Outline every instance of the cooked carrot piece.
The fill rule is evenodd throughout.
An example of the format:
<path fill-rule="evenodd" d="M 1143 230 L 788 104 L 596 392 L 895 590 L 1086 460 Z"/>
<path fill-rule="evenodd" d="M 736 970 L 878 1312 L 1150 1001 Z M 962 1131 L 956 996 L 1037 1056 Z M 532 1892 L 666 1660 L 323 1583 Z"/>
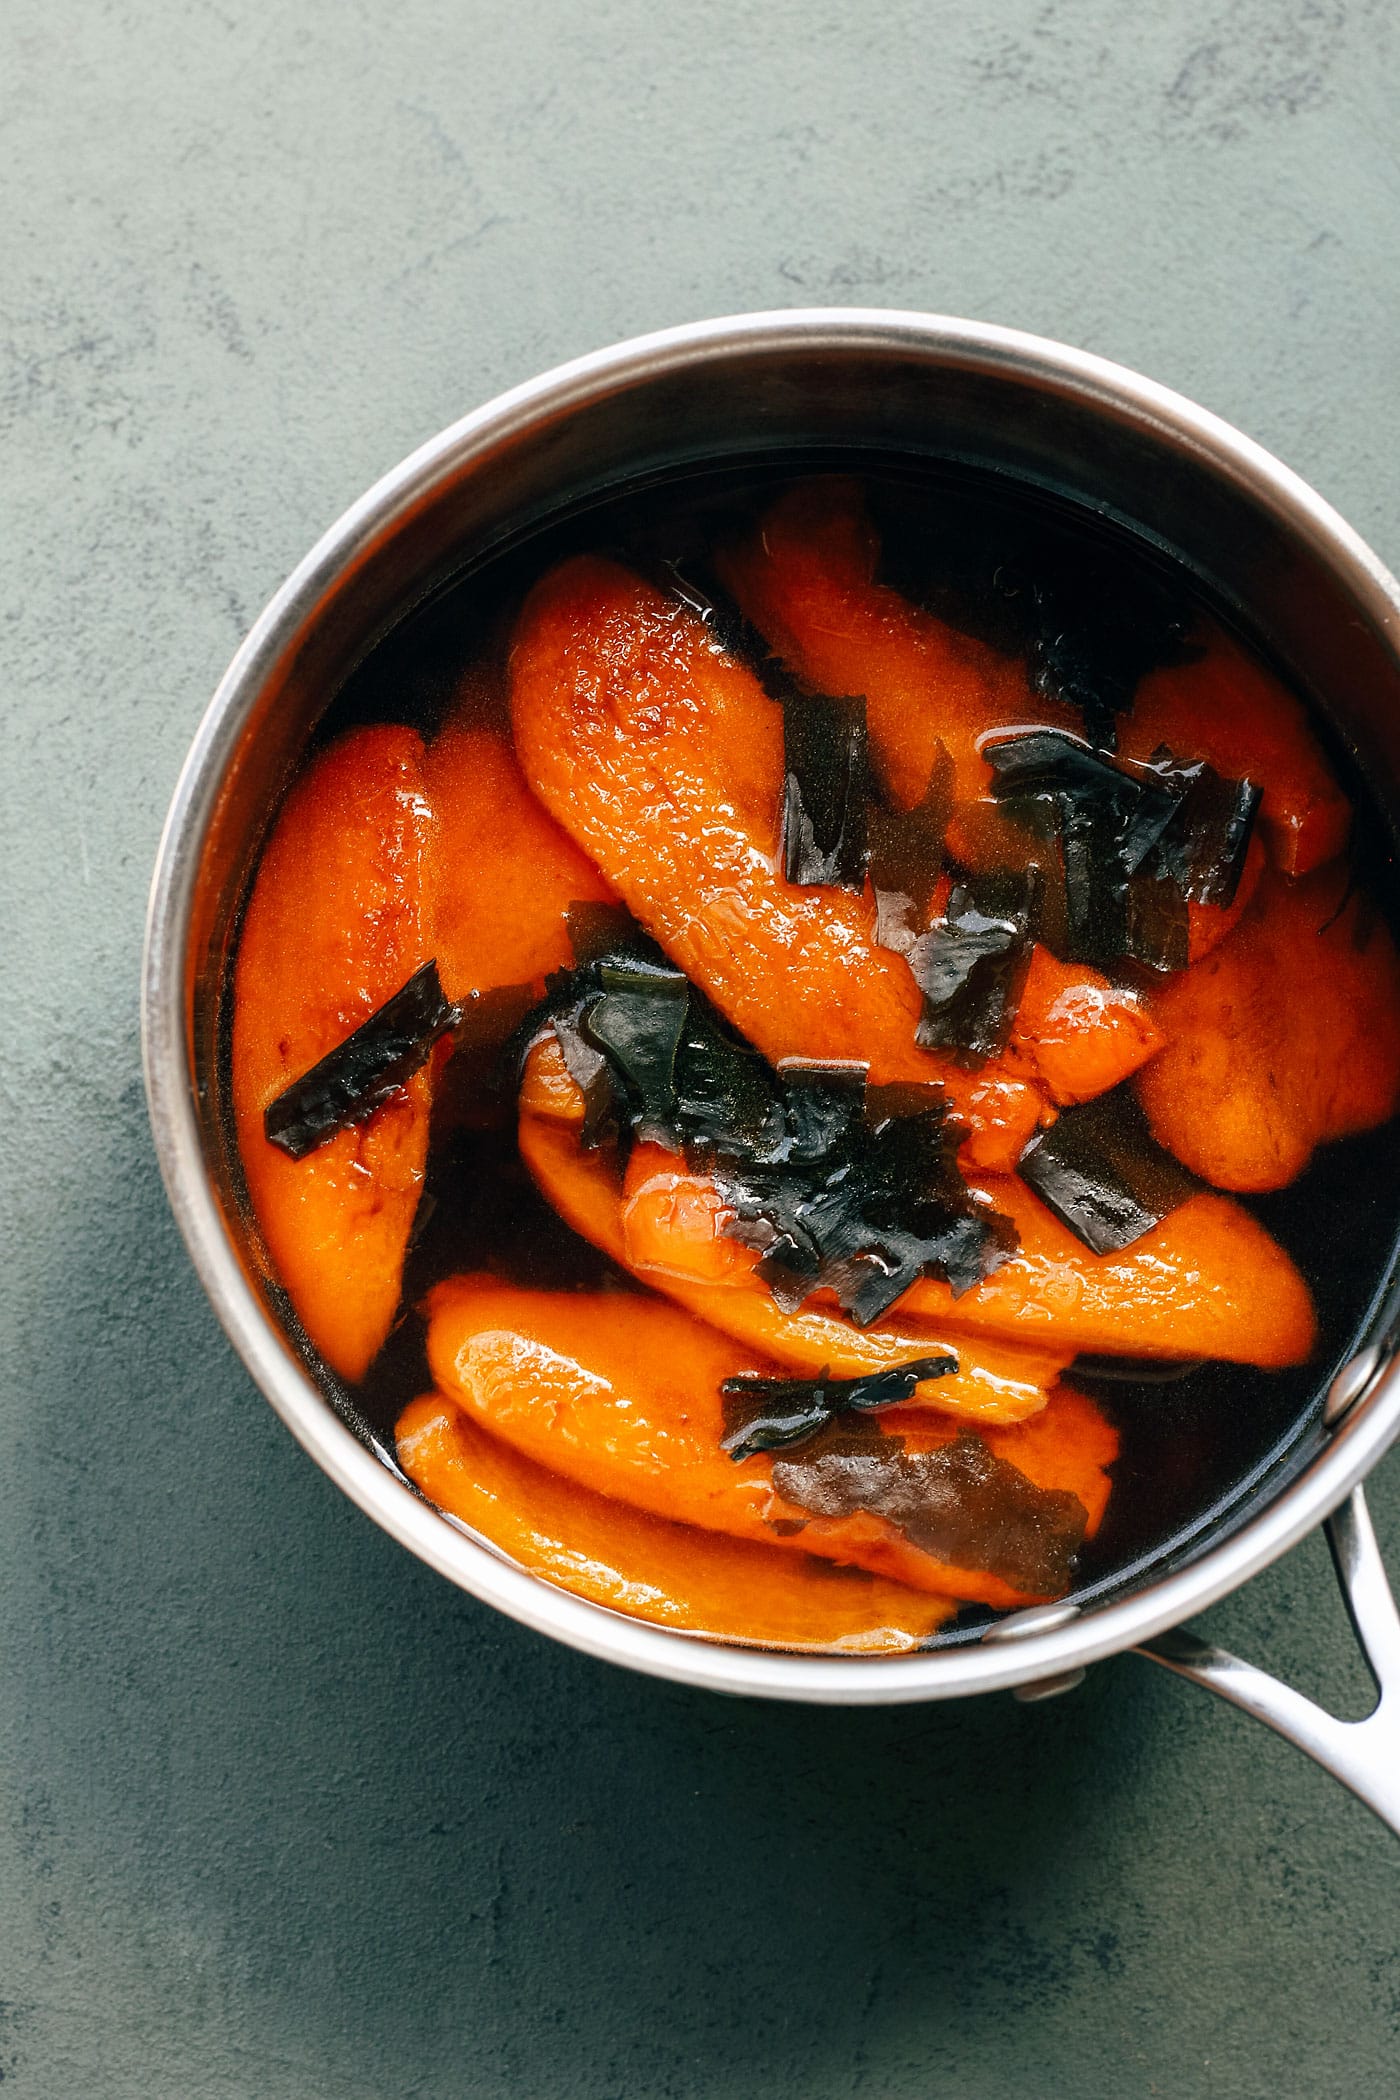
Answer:
<path fill-rule="evenodd" d="M 964 1156 L 973 1168 L 1009 1172 L 1045 1112 L 1047 1088 L 1028 1027 L 1002 1056 L 972 1073 L 915 1045 L 922 999 L 903 958 L 876 945 L 873 897 L 788 884 L 774 864 L 783 763 L 782 718 L 750 671 L 716 651 L 700 621 L 612 563 L 581 557 L 553 572 L 535 591 L 523 612 L 512 655 L 512 704 L 518 752 L 532 787 L 677 963 L 768 1058 L 860 1059 L 876 1081 L 941 1079 L 971 1136 Z M 1105 981 L 1089 971 L 1079 981 L 1113 1010 L 1114 1027 L 1072 1028 L 1057 1014 L 1048 1051 L 1058 1093 L 1075 1100 L 1128 1075 L 1151 1050 L 1150 1027 L 1128 994 L 1109 997 Z"/>
<path fill-rule="evenodd" d="M 886 790 L 896 807 L 910 808 L 923 797 L 940 744 L 954 761 L 958 801 L 975 801 L 987 794 L 992 776 L 978 749 L 990 729 L 1042 725 L 1083 732 L 1076 710 L 1032 694 L 1023 666 L 956 630 L 875 580 L 879 549 L 857 482 L 834 477 L 799 484 L 778 497 L 749 539 L 719 556 L 720 573 L 747 617 L 794 672 L 819 692 L 865 695 L 872 753 Z"/>
<path fill-rule="evenodd" d="M 1144 760 L 1164 744 L 1180 759 L 1204 759 L 1227 778 L 1250 778 L 1264 790 L 1259 814 L 1278 865 L 1289 874 L 1302 876 L 1342 853 L 1350 833 L 1351 810 L 1310 728 L 1300 702 L 1252 656 L 1217 628 L 1199 637 L 1205 652 L 1197 661 L 1153 670 L 1139 685 L 1131 712 L 1121 717 L 1119 741 L 1123 757 Z"/>
<path fill-rule="evenodd" d="M 1033 1412 L 998 1390 L 1002 1381 L 1018 1382 L 1015 1356 L 973 1361 L 968 1339 L 1052 1354 L 1037 1371 L 1024 1358 L 1020 1377 L 1046 1384 L 1077 1353 L 1166 1359 L 1208 1357 L 1276 1368 L 1305 1359 L 1316 1336 L 1308 1287 L 1287 1254 L 1239 1204 L 1207 1193 L 1190 1199 L 1144 1238 L 1115 1256 L 1096 1256 L 1068 1231 L 1018 1177 L 985 1177 L 977 1184 L 997 1209 L 1012 1218 L 1020 1237 L 1020 1251 L 980 1284 L 956 1299 L 944 1283 L 916 1282 L 885 1320 L 862 1332 L 840 1317 L 809 1310 L 785 1316 L 751 1280 L 752 1255 L 715 1232 L 724 1208 L 712 1184 L 677 1173 L 679 1202 L 668 1210 L 665 1181 L 657 1198 L 644 1197 L 650 1161 L 671 1159 L 657 1148 L 637 1148 L 639 1163 L 629 1167 L 627 1213 L 620 1210 L 616 1174 L 605 1154 L 580 1149 L 576 1117 L 561 1086 L 545 1113 L 521 1113 L 520 1152 L 545 1196 L 575 1230 L 700 1315 L 797 1368 L 829 1363 L 841 1376 L 899 1361 L 901 1356 L 841 1357 L 828 1338 L 840 1333 L 862 1350 L 897 1332 L 905 1361 L 932 1336 L 959 1356 L 963 1376 L 986 1384 L 1012 1420 Z M 548 1060 L 550 1045 L 533 1051 L 521 1103 L 545 1098 L 530 1082 L 535 1059 Z M 947 1378 L 923 1389 L 932 1405 L 953 1398 Z"/>
<path fill-rule="evenodd" d="M 995 1340 L 947 1342 L 940 1324 L 893 1314 L 861 1330 L 835 1308 L 785 1313 L 753 1273 L 758 1256 L 721 1232 L 724 1208 L 711 1182 L 685 1172 L 683 1161 L 656 1145 L 635 1146 L 623 1186 L 609 1154 L 580 1147 L 577 1121 L 529 1111 L 524 1103 L 541 1097 L 530 1078 L 542 1056 L 542 1045 L 528 1064 L 519 1127 L 520 1156 L 548 1201 L 572 1228 L 633 1273 L 721 1331 L 801 1375 L 852 1377 L 947 1351 L 958 1358 L 958 1372 L 924 1383 L 916 1396 L 920 1405 L 976 1423 L 1015 1423 L 1040 1410 L 1071 1354 L 1039 1339 L 1025 1347 Z"/>
<path fill-rule="evenodd" d="M 1197 903 L 1193 899 L 1188 905 L 1188 957 L 1190 964 L 1199 961 L 1212 952 L 1230 933 L 1252 901 L 1269 865 L 1268 854 L 1257 831 L 1250 840 L 1234 898 L 1228 906 Z"/>
<path fill-rule="evenodd" d="M 1042 946 L 1033 951 L 1010 1041 L 1031 1055 L 1052 1099 L 1061 1107 L 1091 1099 L 1140 1069 L 1159 1047 L 1162 1039 L 1149 1012 L 1133 991 L 1112 985 L 1109 980 L 1087 966 L 1063 964 Z"/>
<path fill-rule="evenodd" d="M 239 1146 L 250 1198 L 271 1262 L 311 1340 L 334 1370 L 350 1380 L 360 1378 L 388 1331 L 397 1302 L 404 1251 L 423 1183 L 430 1093 L 429 1071 L 421 1070 L 363 1124 L 336 1134 L 299 1162 L 267 1142 L 263 1112 L 280 1093 L 364 1022 L 430 957 L 432 819 L 425 789 L 422 742 L 411 729 L 383 726 L 355 730 L 320 754 L 293 785 L 262 855 L 242 931 L 236 967 L 232 1055 L 233 1100 Z"/>
<path fill-rule="evenodd" d="M 1061 1382 L 1045 1411 L 1012 1428 L 989 1428 L 982 1434 L 989 1448 L 1041 1486 L 1067 1488 L 1082 1501 L 1088 1516 L 1086 1536 L 1093 1538 L 1103 1518 L 1111 1492 L 1108 1469 L 1119 1455 L 1120 1435 L 1092 1400 L 1074 1387 Z M 890 1428 L 899 1432 L 902 1424 L 891 1414 Z"/>
<path fill-rule="evenodd" d="M 1377 1126 L 1400 1108 L 1400 965 L 1390 933 L 1359 894 L 1343 904 L 1348 874 L 1340 861 L 1296 882 L 1271 872 L 1237 930 L 1205 960 L 1164 983 L 1151 1002 L 1167 1045 L 1137 1079 L 1154 1134 L 1191 1169 L 1223 1189 L 1260 1191 L 1285 1187 L 1303 1170 L 1317 1145 Z"/>
<path fill-rule="evenodd" d="M 1012 1217 L 1020 1237 L 1020 1250 L 992 1275 L 955 1300 L 946 1285 L 926 1279 L 911 1286 L 896 1311 L 945 1322 L 948 1332 L 989 1333 L 1026 1342 L 1042 1340 L 1069 1351 L 1167 1359 L 1214 1358 L 1278 1368 L 1304 1360 L 1315 1342 L 1316 1325 L 1308 1287 L 1288 1255 L 1249 1213 L 1227 1198 L 1206 1193 L 1190 1198 L 1144 1237 L 1117 1254 L 1096 1256 L 1068 1231 L 1018 1177 L 987 1177 L 979 1184 L 998 1209 Z"/>
<path fill-rule="evenodd" d="M 1005 1607 L 1033 1598 L 990 1570 L 954 1565 L 915 1545 L 902 1528 L 864 1508 L 841 1514 L 818 1514 L 778 1493 L 768 1453 L 734 1463 L 719 1446 L 725 1428 L 719 1388 L 727 1377 L 768 1370 L 766 1364 L 678 1309 L 647 1298 L 521 1291 L 480 1278 L 459 1278 L 440 1285 L 429 1296 L 428 1358 L 436 1386 L 491 1431 L 537 1463 L 593 1491 L 658 1516 L 867 1569 L 921 1589 Z M 1100 1470 L 1096 1457 L 1081 1458 L 1077 1436 L 1021 1440 L 1018 1430 L 1003 1430 L 996 1455 L 1021 1469 L 1036 1487 L 1078 1489 Z M 931 1452 L 955 1439 L 956 1427 L 930 1415 L 905 1415 L 900 1434 L 909 1453 Z"/>
<path fill-rule="evenodd" d="M 427 785 L 438 820 L 439 877 L 435 945 L 441 980 L 448 999 L 459 1000 L 470 992 L 529 982 L 572 961 L 565 920 L 571 902 L 609 900 L 613 893 L 527 787 L 506 736 L 490 728 L 451 721 L 427 751 Z"/>
<path fill-rule="evenodd" d="M 937 1062 L 914 1045 L 921 998 L 904 962 L 873 942 L 873 911 L 865 900 L 837 890 L 789 885 L 775 868 L 779 804 L 784 773 L 782 717 L 749 670 L 716 651 L 700 621 L 615 564 L 584 556 L 547 575 L 526 603 L 512 651 L 512 709 L 518 755 L 531 786 L 676 961 L 769 1057 L 869 1058 L 881 1078 L 934 1078 Z"/>
<path fill-rule="evenodd" d="M 410 1402 L 397 1424 L 397 1458 L 431 1502 L 465 1523 L 527 1570 L 578 1595 L 641 1619 L 730 1641 L 851 1653 L 897 1652 L 914 1648 L 933 1634 L 955 1609 L 954 1601 L 857 1570 L 660 1518 L 598 1495 L 546 1470 L 482 1429 L 464 1410 L 437 1393 Z"/>

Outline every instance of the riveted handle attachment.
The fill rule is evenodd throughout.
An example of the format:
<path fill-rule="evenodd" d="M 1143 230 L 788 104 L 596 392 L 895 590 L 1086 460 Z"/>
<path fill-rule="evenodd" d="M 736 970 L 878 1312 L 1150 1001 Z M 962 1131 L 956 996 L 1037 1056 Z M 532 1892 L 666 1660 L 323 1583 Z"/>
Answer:
<path fill-rule="evenodd" d="M 1324 1525 L 1343 1594 L 1365 1661 L 1378 1690 L 1378 1702 L 1370 1714 L 1358 1722 L 1343 1722 L 1289 1686 L 1246 1661 L 1183 1630 L 1170 1631 L 1132 1651 L 1211 1691 L 1273 1728 L 1344 1784 L 1400 1836 L 1400 1619 L 1361 1487 L 1355 1488 Z"/>

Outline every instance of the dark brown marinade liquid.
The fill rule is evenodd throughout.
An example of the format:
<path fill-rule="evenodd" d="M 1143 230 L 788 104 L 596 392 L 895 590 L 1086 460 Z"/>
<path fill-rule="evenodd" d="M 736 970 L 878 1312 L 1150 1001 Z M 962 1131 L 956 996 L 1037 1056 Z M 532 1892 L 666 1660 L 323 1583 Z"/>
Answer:
<path fill-rule="evenodd" d="M 812 454 L 669 478 L 614 494 L 542 529 L 434 596 L 400 621 L 351 675 L 321 722 L 318 743 L 362 722 L 403 721 L 433 735 L 468 665 L 482 663 L 482 716 L 499 721 L 509 634 L 523 593 L 551 564 L 578 550 L 606 551 L 654 570 L 669 560 L 697 560 L 755 516 L 786 482 L 826 469 L 859 474 L 883 541 L 882 575 L 897 586 L 917 584 L 939 617 L 1009 653 L 1024 647 L 1025 596 L 1044 574 L 1091 578 L 1097 594 L 1129 610 L 1098 641 L 1105 678 L 1129 684 L 1156 662 L 1163 610 L 1199 611 L 1232 625 L 1206 585 L 1143 541 L 1046 493 L 963 468 Z M 1076 1598 L 1118 1591 L 1162 1572 L 1244 1521 L 1261 1498 L 1304 1464 L 1320 1442 L 1320 1395 L 1362 1336 L 1390 1323 L 1400 1261 L 1400 1119 L 1380 1130 L 1321 1149 L 1304 1175 L 1280 1194 L 1240 1199 L 1289 1252 L 1312 1288 L 1322 1336 L 1310 1363 L 1277 1373 L 1213 1362 L 1185 1374 L 1137 1379 L 1070 1373 L 1117 1424 L 1123 1441 L 1106 1518 L 1080 1556 Z M 474 1082 L 452 1088 L 451 1128 L 433 1127 L 425 1202 L 406 1264 L 402 1317 L 359 1389 L 334 1395 L 349 1421 L 392 1454 L 394 1424 L 404 1405 L 429 1387 L 422 1318 L 411 1309 L 440 1277 L 476 1269 L 533 1288 L 636 1291 L 640 1286 L 565 1227 L 535 1190 L 515 1151 L 512 1099 Z M 1390 836 L 1383 813 L 1323 720 L 1314 723 L 1356 812 L 1364 879 L 1394 924 Z M 936 1643 L 972 1638 L 990 1613 L 969 1606 Z"/>

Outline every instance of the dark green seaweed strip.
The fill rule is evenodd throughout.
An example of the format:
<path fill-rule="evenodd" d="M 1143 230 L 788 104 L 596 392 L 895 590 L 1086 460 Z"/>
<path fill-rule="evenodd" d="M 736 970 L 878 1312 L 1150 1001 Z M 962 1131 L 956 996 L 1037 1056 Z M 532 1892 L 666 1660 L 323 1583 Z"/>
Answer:
<path fill-rule="evenodd" d="M 588 963 L 551 977 L 548 996 L 512 1038 L 517 1066 L 544 1028 L 551 1027 L 587 1106 L 581 1142 L 593 1147 L 614 1135 L 625 1149 L 635 1135 L 651 1135 L 684 1154 L 691 1171 L 713 1177 L 731 1215 L 725 1231 L 760 1254 L 757 1274 L 784 1310 L 795 1310 L 819 1289 L 830 1289 L 857 1324 L 870 1324 L 921 1276 L 937 1277 L 959 1294 L 983 1279 L 1016 1249 L 1015 1227 L 968 1188 L 955 1162 L 964 1134 L 938 1086 L 868 1089 L 864 1065 L 787 1062 L 776 1071 L 670 966 L 637 956 Z"/>
<path fill-rule="evenodd" d="M 891 811 L 873 794 L 868 802 L 869 874 L 876 891 L 883 926 L 896 922 L 890 915 L 899 913 L 899 905 L 885 899 L 903 900 L 904 915 L 921 921 L 927 914 L 943 863 L 946 828 L 953 805 L 956 774 L 952 759 L 941 742 L 937 745 L 927 786 L 921 801 L 908 811 Z M 885 945 L 898 946 L 877 930 L 877 938 Z"/>
<path fill-rule="evenodd" d="M 949 1050 L 973 1062 L 997 1055 L 1005 1046 L 1019 1003 L 1031 957 L 1035 883 L 1017 874 L 991 872 L 955 884 L 941 920 L 908 947 L 905 958 L 925 1001 L 915 1040 L 923 1047 Z"/>
<path fill-rule="evenodd" d="M 444 997 L 435 960 L 424 964 L 399 990 L 346 1039 L 286 1089 L 265 1110 L 264 1125 L 267 1140 L 300 1161 L 337 1132 L 364 1121 L 426 1062 L 436 1041 L 453 1026 L 457 1011 Z"/>
<path fill-rule="evenodd" d="M 688 1010 L 689 986 L 684 974 L 605 962 L 599 965 L 600 995 L 585 1008 L 581 1021 L 586 1037 L 606 1055 L 627 1096 L 631 1126 L 643 1141 L 678 1143 L 676 1076 L 676 1058 Z"/>
<path fill-rule="evenodd" d="M 958 1360 L 953 1354 L 942 1353 L 876 1372 L 845 1379 L 830 1379 L 824 1372 L 816 1379 L 777 1380 L 745 1373 L 724 1381 L 720 1389 L 724 1407 L 725 1432 L 720 1445 L 736 1462 L 770 1449 L 789 1448 L 808 1439 L 845 1411 L 870 1411 L 909 1400 L 921 1382 L 957 1372 Z"/>
<path fill-rule="evenodd" d="M 782 811 L 783 862 L 786 879 L 801 886 L 837 886 L 861 893 L 869 855 L 867 816 L 870 788 L 865 698 L 791 693 L 783 698 L 785 777 Z"/>
<path fill-rule="evenodd" d="M 1111 763 L 1083 742 L 1055 729 L 991 739 L 982 751 L 994 774 L 994 795 L 1016 812 L 1040 802 L 1055 811 L 1063 873 L 1065 912 L 1064 959 L 1108 966 L 1127 957 L 1163 972 L 1184 967 L 1189 958 L 1189 904 L 1233 901 L 1261 797 L 1252 782 L 1225 780 L 1202 761 L 1180 762 L 1162 746 L 1147 763 Z"/>
<path fill-rule="evenodd" d="M 883 1516 L 916 1546 L 947 1564 L 994 1573 L 1028 1596 L 1054 1596 L 1066 1590 L 1088 1520 L 1082 1501 L 1069 1491 L 1040 1489 L 1016 1467 L 995 1456 L 980 1437 L 965 1433 L 932 1451 L 909 1454 L 902 1437 L 885 1434 L 875 1421 L 838 1422 L 819 1432 L 797 1455 L 774 1458 L 773 1486 L 787 1501 L 818 1516 L 848 1516 L 864 1511 Z"/>
<path fill-rule="evenodd" d="M 1130 1247 L 1202 1186 L 1174 1157 L 1155 1142 L 1130 1087 L 1122 1085 L 1086 1104 L 1063 1111 L 1051 1128 L 1032 1139 L 1018 1162 L 1018 1173 L 1070 1231 L 1095 1253 L 1106 1254 Z"/>

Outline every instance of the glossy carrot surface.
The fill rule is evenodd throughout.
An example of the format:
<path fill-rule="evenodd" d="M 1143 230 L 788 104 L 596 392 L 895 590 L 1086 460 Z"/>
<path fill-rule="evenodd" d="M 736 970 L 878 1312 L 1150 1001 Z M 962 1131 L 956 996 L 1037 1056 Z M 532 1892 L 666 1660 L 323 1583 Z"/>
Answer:
<path fill-rule="evenodd" d="M 1219 1187 L 1244 1192 L 1283 1188 L 1303 1170 L 1317 1145 L 1375 1127 L 1400 1107 L 1400 963 L 1389 931 L 1364 897 L 1347 894 L 1346 865 L 1338 861 L 1297 882 L 1271 872 L 1236 931 L 1205 960 L 1164 983 L 1151 1002 L 1167 1045 L 1136 1082 L 1155 1135 L 1191 1169 Z"/>
<path fill-rule="evenodd" d="M 589 1600 L 644 1620 L 724 1640 L 845 1653 L 907 1652 L 934 1634 L 956 1608 L 952 1600 L 812 1557 L 651 1516 L 627 1504 L 604 1498 L 536 1464 L 509 1444 L 485 1432 L 465 1410 L 435 1392 L 410 1402 L 396 1426 L 398 1461 L 423 1493 L 530 1572 Z"/>
<path fill-rule="evenodd" d="M 772 1369 L 765 1362 L 671 1307 L 639 1296 L 533 1293 L 474 1277 L 440 1284 L 429 1297 L 428 1360 L 437 1387 L 489 1430 L 541 1465 L 591 1490 L 666 1518 L 864 1568 L 918 1588 L 1000 1606 L 1032 1601 L 988 1569 L 953 1566 L 916 1546 L 889 1521 L 866 1510 L 843 1516 L 817 1515 L 783 1498 L 773 1486 L 773 1460 L 765 1453 L 736 1463 L 719 1448 L 724 1425 L 719 1389 L 726 1378 Z M 998 1452 L 1039 1486 L 1095 1493 L 1102 1464 L 1081 1435 L 1045 1432 L 1033 1439 L 1010 1428 L 995 1432 Z M 924 1412 L 905 1411 L 900 1433 L 910 1450 L 934 1450 L 958 1434 L 954 1425 Z M 1075 1414 L 1090 1404 L 1074 1395 Z"/>
<path fill-rule="evenodd" d="M 451 721 L 427 750 L 426 780 L 437 819 L 439 873 L 434 941 L 441 980 L 448 999 L 460 1000 L 470 992 L 532 982 L 573 960 L 567 934 L 567 913 L 571 903 L 606 901 L 614 894 L 527 787 L 507 737 L 494 729 Z"/>
<path fill-rule="evenodd" d="M 1043 946 L 1034 947 L 1009 1040 L 1034 1059 L 1036 1069 L 1052 1100 L 1061 1107 L 1091 1099 L 1131 1076 L 1159 1049 L 1162 1038 L 1147 1006 L 1132 989 L 1113 985 L 1105 976 L 1083 965 L 1062 963 Z"/>
<path fill-rule="evenodd" d="M 425 1068 L 362 1124 L 340 1132 L 298 1162 L 267 1142 L 263 1114 L 277 1096 L 381 1007 L 430 956 L 433 823 L 425 789 L 422 740 L 411 729 L 387 726 L 354 730 L 314 759 L 287 796 L 260 861 L 242 930 L 236 966 L 232 1056 L 233 1109 L 248 1192 L 271 1262 L 312 1342 L 335 1371 L 359 1379 L 388 1331 L 397 1304 L 404 1250 L 421 1193 L 428 1136 L 430 1078 Z"/>
<path fill-rule="evenodd" d="M 926 1279 L 913 1285 L 896 1310 L 944 1321 L 949 1329 L 1027 1340 L 1043 1339 L 1075 1352 L 1169 1359 L 1214 1358 L 1275 1369 L 1305 1360 L 1315 1343 L 1316 1322 L 1308 1286 L 1287 1253 L 1244 1208 L 1224 1197 L 1206 1193 L 1190 1198 L 1146 1235 L 1117 1254 L 1095 1255 L 1062 1225 L 1018 1177 L 987 1177 L 978 1185 L 1017 1226 L 1021 1248 L 999 1270 L 955 1300 L 946 1285 Z"/>
<path fill-rule="evenodd" d="M 1083 732 L 1078 711 L 1032 693 L 1023 665 L 958 632 L 875 579 L 879 548 L 858 482 L 834 477 L 799 484 L 778 498 L 749 537 L 722 553 L 717 566 L 746 616 L 793 671 L 818 692 L 865 695 L 872 753 L 886 790 L 896 807 L 910 808 L 923 797 L 940 745 L 954 761 L 958 801 L 980 800 L 990 789 L 991 772 L 979 751 L 988 732 L 1038 725 Z"/>
<path fill-rule="evenodd" d="M 512 652 L 512 709 L 518 750 L 528 781 L 673 959 L 768 1058 L 861 1059 L 877 1082 L 940 1078 L 970 1134 L 967 1161 L 988 1170 L 1010 1170 L 1046 1111 L 1048 1091 L 1028 1022 L 1005 1055 L 972 1072 L 915 1044 L 923 1000 L 904 960 L 876 943 L 873 896 L 789 884 L 777 869 L 777 820 L 784 769 L 781 715 L 750 671 L 717 651 L 699 620 L 614 563 L 579 557 L 549 575 L 526 602 Z M 1150 1022 L 1088 972 L 1085 996 L 1101 995 L 1107 1022 L 1095 1040 L 1061 1015 L 1052 1026 L 1047 1055 L 1060 1091 L 1074 1098 L 1134 1071 L 1152 1046 Z"/>

